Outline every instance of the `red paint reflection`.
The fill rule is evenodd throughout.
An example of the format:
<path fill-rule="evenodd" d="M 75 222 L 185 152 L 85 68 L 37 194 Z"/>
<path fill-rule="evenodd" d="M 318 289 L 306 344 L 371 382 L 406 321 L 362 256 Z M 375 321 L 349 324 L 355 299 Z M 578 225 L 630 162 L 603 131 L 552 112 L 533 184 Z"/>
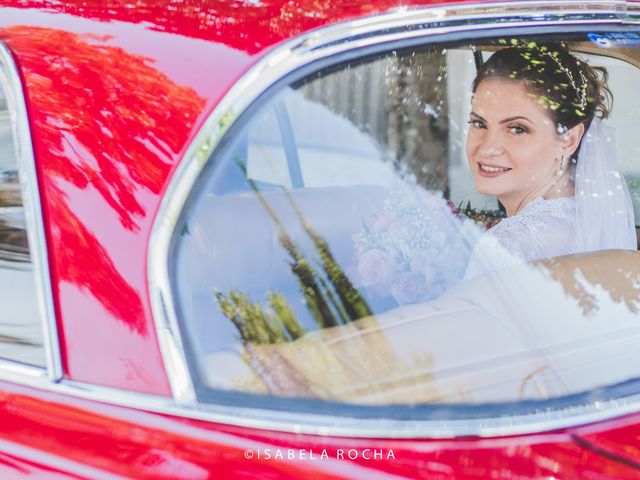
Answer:
<path fill-rule="evenodd" d="M 49 210 L 54 220 L 51 230 L 53 243 L 58 246 L 57 274 L 60 278 L 82 288 L 89 290 L 108 311 L 118 318 L 124 320 L 131 329 L 141 334 L 147 334 L 147 325 L 144 319 L 140 294 L 120 275 L 111 259 L 96 237 L 80 222 L 70 209 L 61 190 L 49 189 Z"/>
<path fill-rule="evenodd" d="M 195 119 L 204 106 L 204 101 L 191 89 L 175 85 L 164 75 L 153 68 L 149 59 L 128 53 L 117 47 L 93 44 L 98 38 L 43 28 L 13 27 L 2 31 L 10 38 L 10 47 L 19 53 L 30 102 L 33 107 L 35 128 L 49 152 L 44 174 L 65 179 L 81 189 L 91 183 L 116 212 L 123 226 L 131 230 L 138 230 L 137 221 L 146 214 L 135 193 L 141 186 L 157 194 L 162 186 L 175 157 L 183 146 Z"/>
<path fill-rule="evenodd" d="M 73 15 L 100 21 L 120 21 L 132 23 L 143 23 L 153 30 L 175 33 L 191 37 L 215 41 L 253 54 L 282 40 L 328 23 L 355 17 L 369 15 L 402 6 L 406 7 L 442 3 L 431 0 L 379 0 L 354 2 L 350 0 L 299 0 L 294 2 L 289 0 L 242 0 L 238 1 L 220 0 L 204 2 L 200 0 L 144 0 L 140 1 L 114 0 L 107 2 L 99 0 L 89 1 L 80 0 L 60 2 L 53 2 L 29 0 L 2 1 L 7 6 L 22 8 L 40 8 L 48 11 Z"/>
<path fill-rule="evenodd" d="M 67 188 L 93 189 L 99 193 L 126 231 L 139 233 L 146 239 L 150 222 L 148 214 L 158 201 L 145 205 L 145 199 L 159 194 L 189 135 L 195 120 L 202 111 L 205 103 L 192 89 L 176 85 L 154 67 L 151 60 L 102 43 L 106 39 L 45 28 L 13 27 L 1 31 L 10 46 L 18 55 L 26 86 L 33 125 L 34 141 L 45 184 L 44 195 L 54 230 L 51 238 L 59 279 L 87 289 L 115 316 L 124 320 L 134 331 L 146 332 L 140 292 L 132 287 L 109 254 L 111 238 L 96 237 L 101 218 L 79 218 L 64 193 Z M 144 271 L 146 241 L 131 244 L 133 257 L 141 262 L 139 271 Z M 113 231 L 113 239 L 123 236 L 123 232 Z"/>

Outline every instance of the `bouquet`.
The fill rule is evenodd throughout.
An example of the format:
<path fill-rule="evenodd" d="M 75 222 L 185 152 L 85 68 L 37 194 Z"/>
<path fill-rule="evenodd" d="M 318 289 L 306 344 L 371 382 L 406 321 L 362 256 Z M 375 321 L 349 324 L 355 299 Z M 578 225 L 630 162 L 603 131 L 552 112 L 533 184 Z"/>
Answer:
<path fill-rule="evenodd" d="M 476 224 L 480 226 L 485 230 L 487 230 L 498 224 L 502 219 L 506 217 L 506 213 L 500 210 L 480 209 L 473 208 L 470 201 L 468 200 L 456 207 L 453 203 L 449 201 L 450 208 L 455 215 L 462 218 L 467 218 L 473 220 Z"/>
<path fill-rule="evenodd" d="M 463 278 L 472 248 L 481 232 L 472 220 L 460 215 L 442 196 L 441 192 L 415 191 L 392 191 L 385 201 L 382 210 L 364 220 L 362 230 L 354 235 L 354 256 L 348 271 L 349 277 L 356 287 L 363 288 L 373 295 L 383 297 L 392 296 L 399 305 L 421 302 L 434 299 L 459 282 Z"/>

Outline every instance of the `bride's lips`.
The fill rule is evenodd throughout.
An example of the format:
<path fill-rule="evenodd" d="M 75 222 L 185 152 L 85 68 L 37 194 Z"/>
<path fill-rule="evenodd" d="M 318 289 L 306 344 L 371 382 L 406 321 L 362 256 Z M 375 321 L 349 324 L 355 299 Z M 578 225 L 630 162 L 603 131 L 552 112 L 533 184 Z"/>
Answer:
<path fill-rule="evenodd" d="M 496 177 L 504 174 L 510 172 L 511 168 L 496 165 L 477 162 L 479 175 L 483 177 Z"/>

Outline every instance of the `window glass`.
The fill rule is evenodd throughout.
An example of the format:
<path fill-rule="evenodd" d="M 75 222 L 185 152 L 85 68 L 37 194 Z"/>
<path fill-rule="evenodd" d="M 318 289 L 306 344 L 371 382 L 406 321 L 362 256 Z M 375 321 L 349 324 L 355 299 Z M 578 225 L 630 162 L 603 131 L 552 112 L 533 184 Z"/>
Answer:
<path fill-rule="evenodd" d="M 640 265 L 634 221 L 639 218 L 638 143 L 633 127 L 640 117 L 640 100 L 630 92 L 640 79 L 640 45 L 605 34 L 556 39 L 501 38 L 388 52 L 319 71 L 274 92 L 259 110 L 248 111 L 204 173 L 183 214 L 174 241 L 172 280 L 196 378 L 204 389 L 334 401 L 360 405 L 498 402 L 556 398 L 622 382 L 639 376 L 640 304 L 637 293 Z M 597 107 L 591 88 L 603 83 L 603 72 L 591 67 L 606 67 L 614 102 L 607 119 L 586 129 L 582 119 Z M 619 218 L 615 228 L 589 222 L 593 218 Z M 528 76 L 513 80 L 513 62 L 521 62 Z M 601 178 L 585 170 L 593 165 L 602 169 Z M 610 162 L 612 146 L 617 148 L 618 165 Z"/>
<path fill-rule="evenodd" d="M 287 165 L 287 159 L 280 131 L 279 118 L 282 123 L 282 114 L 277 115 L 277 111 L 282 112 L 282 108 L 269 108 L 258 116 L 252 129 L 248 132 L 247 145 L 247 176 L 257 182 L 261 182 L 290 188 L 292 184 Z"/>
<path fill-rule="evenodd" d="M 0 312 L 0 359 L 7 359 L 41 366 L 45 364 L 41 322 L 38 309 L 34 272 L 31 263 L 16 154 L 16 148 L 12 112 L 10 108 L 9 85 L 0 61 L 0 301 L 2 305 Z"/>

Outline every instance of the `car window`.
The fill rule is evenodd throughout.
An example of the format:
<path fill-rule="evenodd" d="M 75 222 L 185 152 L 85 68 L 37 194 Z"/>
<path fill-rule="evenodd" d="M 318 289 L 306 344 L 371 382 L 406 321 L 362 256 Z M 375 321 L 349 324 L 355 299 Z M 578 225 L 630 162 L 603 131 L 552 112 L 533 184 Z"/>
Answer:
<path fill-rule="evenodd" d="M 31 261 L 19 172 L 15 130 L 16 112 L 11 106 L 15 99 L 10 97 L 9 83 L 4 63 L 0 62 L 0 305 L 0 359 L 6 359 L 40 366 L 44 366 L 43 332 L 37 303 L 35 278 Z"/>
<path fill-rule="evenodd" d="M 172 246 L 172 283 L 196 381 L 203 390 L 322 400 L 360 405 L 503 402 L 557 398 L 627 381 L 640 376 L 637 345 L 640 335 L 638 287 L 640 268 L 635 236 L 611 249 L 574 249 L 579 227 L 573 219 L 577 165 L 587 150 L 587 133 L 578 153 L 552 159 L 572 194 L 537 198 L 526 204 L 531 217 L 509 213 L 511 191 L 494 193 L 482 182 L 515 169 L 539 142 L 517 151 L 505 143 L 545 125 L 527 126 L 494 120 L 491 104 L 479 104 L 471 90 L 480 65 L 504 48 L 530 48 L 524 39 L 496 38 L 479 41 L 390 51 L 319 70 L 274 91 L 230 130 L 225 145 L 215 152 L 180 218 Z M 607 67 L 614 104 L 605 126 L 615 133 L 621 176 L 616 188 L 634 203 L 636 224 L 640 210 L 638 143 L 633 126 L 640 117 L 640 104 L 630 90 L 640 79 L 639 65 L 628 60 L 640 54 L 636 44 L 608 39 L 606 50 L 588 34 L 538 40 L 540 47 L 562 40 L 571 53 L 590 65 Z M 475 92 L 506 102 L 510 87 L 487 83 Z M 573 88 L 579 109 L 591 104 L 575 75 L 567 76 L 565 88 Z M 543 118 L 553 118 L 554 104 L 536 96 Z M 470 134 L 506 137 L 500 142 L 485 137 L 476 153 Z M 474 168 L 485 169 L 475 178 Z M 472 105 L 483 107 L 472 114 Z"/>

